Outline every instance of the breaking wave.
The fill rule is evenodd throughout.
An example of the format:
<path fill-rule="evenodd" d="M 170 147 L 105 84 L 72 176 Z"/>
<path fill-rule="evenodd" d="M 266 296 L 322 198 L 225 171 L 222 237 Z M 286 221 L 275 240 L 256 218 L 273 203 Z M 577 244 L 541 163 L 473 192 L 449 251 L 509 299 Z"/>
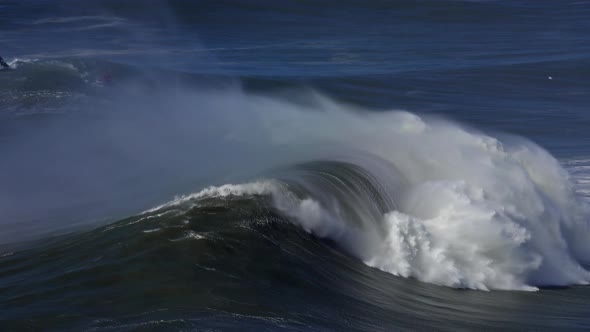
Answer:
<path fill-rule="evenodd" d="M 582 266 L 590 260 L 589 206 L 559 162 L 541 147 L 521 137 L 488 134 L 445 120 L 397 110 L 379 111 L 343 104 L 314 91 L 281 91 L 281 98 L 249 92 L 232 80 L 211 88 L 185 84 L 187 80 L 155 80 L 138 84 L 139 71 L 125 70 L 112 73 L 118 80 L 111 86 L 84 89 L 84 103 L 70 100 L 76 110 L 100 108 L 100 121 L 77 123 L 76 119 L 34 133 L 4 149 L 9 162 L 0 168 L 3 174 L 16 174 L 23 163 L 20 151 L 29 151 L 27 165 L 40 165 L 48 154 L 56 162 L 42 174 L 7 177 L 3 190 L 5 215 L 16 220 L 37 218 L 31 209 L 21 207 L 19 201 L 38 208 L 44 218 L 48 213 L 40 208 L 75 202 L 87 211 L 88 202 L 119 201 L 128 209 L 138 209 L 128 199 L 172 183 L 186 182 L 186 174 L 197 174 L 199 186 L 215 183 L 241 183 L 209 188 L 195 194 L 184 196 L 150 211 L 196 202 L 206 198 L 261 195 L 272 198 L 272 207 L 313 235 L 335 241 L 339 246 L 368 265 L 393 274 L 445 286 L 476 289 L 535 290 L 539 286 L 589 283 L 590 273 Z M 35 78 L 34 92 L 42 88 L 45 78 L 61 75 L 65 86 L 94 81 L 103 71 L 123 68 L 91 61 L 46 60 L 12 61 L 25 82 Z M 53 190 L 60 173 L 77 178 L 57 197 Z M 147 183 L 126 185 L 139 175 L 153 179 Z M 29 97 L 27 85 L 15 83 L 14 90 Z M 50 137 L 54 144 L 35 152 Z M 117 152 L 99 157 L 93 150 Z M 20 197 L 20 193 L 36 192 L 36 197 Z M 109 104 L 93 102 L 95 94 Z"/>
<path fill-rule="evenodd" d="M 255 182 L 209 187 L 197 193 L 180 197 L 153 210 L 185 204 L 193 206 L 203 199 L 259 195 L 271 197 L 273 207 L 285 216 L 316 236 L 333 240 L 341 247 L 367 264 L 398 276 L 415 278 L 425 282 L 459 288 L 517 290 L 535 291 L 538 286 L 584 284 L 590 282 L 590 274 L 582 265 L 590 259 L 588 204 L 577 195 L 569 175 L 551 155 L 530 141 L 512 136 L 494 137 L 444 120 L 428 118 L 405 112 L 368 113 L 316 96 L 320 102 L 314 109 L 303 110 L 271 99 L 239 95 L 243 106 L 252 103 L 268 135 L 267 140 L 290 151 L 298 151 L 299 159 L 310 160 L 320 152 L 330 151 L 333 157 L 284 169 Z M 276 110 L 280 106 L 280 112 L 265 112 L 261 110 Z"/>

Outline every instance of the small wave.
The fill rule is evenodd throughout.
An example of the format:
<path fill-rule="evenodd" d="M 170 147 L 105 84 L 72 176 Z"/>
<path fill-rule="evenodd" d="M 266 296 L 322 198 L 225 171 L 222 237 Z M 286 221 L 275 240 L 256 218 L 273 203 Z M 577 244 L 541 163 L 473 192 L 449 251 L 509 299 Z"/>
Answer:
<path fill-rule="evenodd" d="M 186 231 L 181 237 L 173 239 L 170 239 L 170 241 L 174 242 L 186 240 L 198 240 L 205 239 L 206 237 L 193 231 Z"/>
<path fill-rule="evenodd" d="M 102 21 L 123 20 L 120 18 L 109 16 L 72 16 L 70 17 L 56 17 L 46 18 L 34 21 L 32 24 L 56 24 L 76 22 L 83 21 Z"/>
<path fill-rule="evenodd" d="M 33 58 L 14 58 L 14 59 L 7 61 L 7 62 L 12 69 L 15 69 L 19 67 L 20 65 L 25 64 L 34 63 L 38 61 L 39 61 L 39 59 Z"/>

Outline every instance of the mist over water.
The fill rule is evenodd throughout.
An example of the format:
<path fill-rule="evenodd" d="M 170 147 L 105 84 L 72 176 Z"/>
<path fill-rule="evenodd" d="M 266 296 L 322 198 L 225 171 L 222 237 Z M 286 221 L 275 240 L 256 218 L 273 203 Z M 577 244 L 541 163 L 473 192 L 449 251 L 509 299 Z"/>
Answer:
<path fill-rule="evenodd" d="M 328 2 L 320 6 L 312 2 L 243 3 L 151 1 L 142 8 L 132 1 L 92 1 L 82 7 L 69 2 L 8 2 L 0 7 L 0 50 L 12 69 L 0 73 L 0 328 L 127 330 L 148 327 L 178 329 L 336 329 L 381 330 L 422 327 L 443 328 L 588 328 L 585 306 L 590 278 L 590 232 L 588 102 L 586 63 L 590 60 L 585 33 L 589 7 L 582 4 L 555 5 L 514 1 Z"/>

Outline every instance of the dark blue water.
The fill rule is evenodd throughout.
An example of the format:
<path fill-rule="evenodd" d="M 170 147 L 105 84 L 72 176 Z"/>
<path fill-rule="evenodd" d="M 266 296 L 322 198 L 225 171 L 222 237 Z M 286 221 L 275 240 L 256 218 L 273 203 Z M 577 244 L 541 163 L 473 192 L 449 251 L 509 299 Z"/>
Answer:
<path fill-rule="evenodd" d="M 0 4 L 0 54 L 11 66 L 0 73 L 0 327 L 4 330 L 243 330 L 524 329 L 588 329 L 590 241 L 590 112 L 590 3 L 585 1 L 195 1 L 5 1 Z"/>

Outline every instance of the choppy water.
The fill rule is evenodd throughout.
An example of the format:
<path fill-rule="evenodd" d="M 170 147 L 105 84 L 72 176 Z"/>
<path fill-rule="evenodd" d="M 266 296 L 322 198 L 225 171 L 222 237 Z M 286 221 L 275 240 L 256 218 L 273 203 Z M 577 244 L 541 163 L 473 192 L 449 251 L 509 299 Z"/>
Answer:
<path fill-rule="evenodd" d="M 589 127 L 590 3 L 571 1 L 229 1 L 28 1 L 3 1 L 0 5 L 0 53 L 12 68 L 0 72 L 0 327 L 4 330 L 259 330 L 526 329 L 588 329 L 590 304 L 590 140 Z"/>

